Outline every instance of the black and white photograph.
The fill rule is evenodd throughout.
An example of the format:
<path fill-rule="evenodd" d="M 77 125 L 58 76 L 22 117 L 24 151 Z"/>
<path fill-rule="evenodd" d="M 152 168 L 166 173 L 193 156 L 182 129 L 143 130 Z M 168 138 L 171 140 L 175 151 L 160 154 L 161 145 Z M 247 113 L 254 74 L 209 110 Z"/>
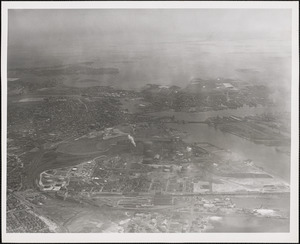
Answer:
<path fill-rule="evenodd" d="M 111 1 L 95 2 L 13 2 L 2 2 L 1 70 L 2 130 L 2 234 L 4 242 L 150 242 L 250 242 L 298 242 L 299 164 L 299 17 L 297 1 L 258 2 L 191 2 L 185 1 L 163 2 L 115 2 Z"/>

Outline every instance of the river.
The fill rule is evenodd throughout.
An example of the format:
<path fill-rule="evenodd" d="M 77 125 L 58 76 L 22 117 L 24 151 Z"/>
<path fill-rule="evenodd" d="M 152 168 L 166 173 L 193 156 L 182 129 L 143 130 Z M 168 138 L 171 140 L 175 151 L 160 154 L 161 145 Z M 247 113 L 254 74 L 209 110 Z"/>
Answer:
<path fill-rule="evenodd" d="M 227 109 L 215 111 L 195 112 L 196 113 L 190 112 L 176 112 L 169 110 L 170 111 L 165 111 L 150 113 L 149 114 L 156 116 L 172 116 L 174 115 L 176 120 L 197 121 L 203 121 L 211 117 L 221 116 L 238 116 L 242 117 L 260 114 L 262 114 L 266 112 L 283 112 L 285 108 L 271 107 L 264 107 L 260 105 L 256 107 L 251 107 L 244 105 L 243 107 L 235 109 Z"/>
<path fill-rule="evenodd" d="M 220 130 L 205 124 L 178 124 L 168 123 L 167 125 L 180 131 L 188 132 L 185 141 L 190 142 L 207 142 L 228 150 L 239 155 L 241 157 L 247 159 L 252 159 L 255 164 L 264 168 L 265 171 L 278 177 L 289 183 L 290 181 L 290 157 L 283 153 L 275 151 L 275 147 L 266 146 L 261 144 L 257 144 L 253 142 L 234 135 L 229 133 L 223 132 Z M 260 114 L 266 111 L 271 111 L 269 108 L 267 109 L 263 107 L 245 107 L 238 109 L 228 109 L 220 111 L 211 111 L 194 113 L 178 112 L 174 112 L 170 111 L 166 112 L 152 113 L 153 115 L 164 116 L 170 116 L 174 115 L 176 119 L 189 121 L 203 121 L 209 117 L 220 116 L 246 116 Z"/>

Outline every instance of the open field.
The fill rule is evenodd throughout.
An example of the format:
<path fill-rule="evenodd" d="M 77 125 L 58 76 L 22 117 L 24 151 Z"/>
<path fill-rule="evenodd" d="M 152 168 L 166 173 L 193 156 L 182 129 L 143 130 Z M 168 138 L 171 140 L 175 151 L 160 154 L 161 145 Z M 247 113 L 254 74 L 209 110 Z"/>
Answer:
<path fill-rule="evenodd" d="M 109 142 L 101 140 L 103 139 L 98 137 L 97 137 L 95 138 L 82 138 L 78 140 L 70 142 L 60 144 L 57 149 L 57 152 L 60 152 L 73 155 L 86 155 L 104 152 L 108 150 L 110 146 Z"/>

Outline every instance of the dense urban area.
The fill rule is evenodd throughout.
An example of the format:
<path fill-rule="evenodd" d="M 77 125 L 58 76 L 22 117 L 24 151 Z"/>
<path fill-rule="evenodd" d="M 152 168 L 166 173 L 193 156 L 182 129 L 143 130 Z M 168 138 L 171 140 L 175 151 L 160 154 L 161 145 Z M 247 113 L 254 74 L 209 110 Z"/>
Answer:
<path fill-rule="evenodd" d="M 194 140 L 186 129 L 195 126 L 205 126 L 206 130 L 218 131 L 243 139 L 243 141 L 268 148 L 281 155 L 290 157 L 290 112 L 267 110 L 262 108 L 278 106 L 271 98 L 272 91 L 265 85 L 224 78 L 207 79 L 193 78 L 186 87 L 149 84 L 138 90 L 127 90 L 104 85 L 86 87 L 66 86 L 64 82 L 72 76 L 78 82 L 91 82 L 85 78 L 89 74 L 114 76 L 120 72 L 116 67 L 101 68 L 93 66 L 93 61 L 78 64 L 52 67 L 8 70 L 7 149 L 7 216 L 6 228 L 9 233 L 86 232 L 242 232 L 248 231 L 273 232 L 289 232 L 289 182 L 250 158 L 208 142 L 205 133 Z M 263 113 L 250 115 L 232 115 L 224 113 L 229 110 L 239 111 L 241 109 L 262 109 Z M 212 113 L 209 117 L 197 117 L 197 113 Z"/>

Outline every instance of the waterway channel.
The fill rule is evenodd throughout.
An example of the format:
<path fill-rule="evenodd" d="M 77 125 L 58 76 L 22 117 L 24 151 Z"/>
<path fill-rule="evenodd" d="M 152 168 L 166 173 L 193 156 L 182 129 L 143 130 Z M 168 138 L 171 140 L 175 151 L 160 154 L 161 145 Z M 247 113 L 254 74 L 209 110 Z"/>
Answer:
<path fill-rule="evenodd" d="M 191 142 L 207 142 L 222 148 L 227 149 L 245 159 L 251 159 L 257 165 L 263 167 L 265 171 L 278 177 L 289 183 L 290 181 L 290 157 L 283 153 L 276 151 L 274 147 L 266 146 L 261 144 L 257 144 L 253 142 L 220 130 L 206 124 L 198 123 L 200 124 L 182 124 L 168 123 L 166 125 L 177 130 L 187 132 L 187 136 L 184 141 Z M 256 107 L 244 107 L 239 109 L 228 109 L 220 111 L 210 111 L 194 113 L 180 112 L 175 112 L 169 111 L 165 112 L 153 113 L 151 114 L 158 116 L 175 116 L 175 119 L 189 121 L 203 121 L 210 117 L 218 116 L 246 116 L 260 114 L 264 113 L 266 111 L 272 111 L 272 108 Z"/>

